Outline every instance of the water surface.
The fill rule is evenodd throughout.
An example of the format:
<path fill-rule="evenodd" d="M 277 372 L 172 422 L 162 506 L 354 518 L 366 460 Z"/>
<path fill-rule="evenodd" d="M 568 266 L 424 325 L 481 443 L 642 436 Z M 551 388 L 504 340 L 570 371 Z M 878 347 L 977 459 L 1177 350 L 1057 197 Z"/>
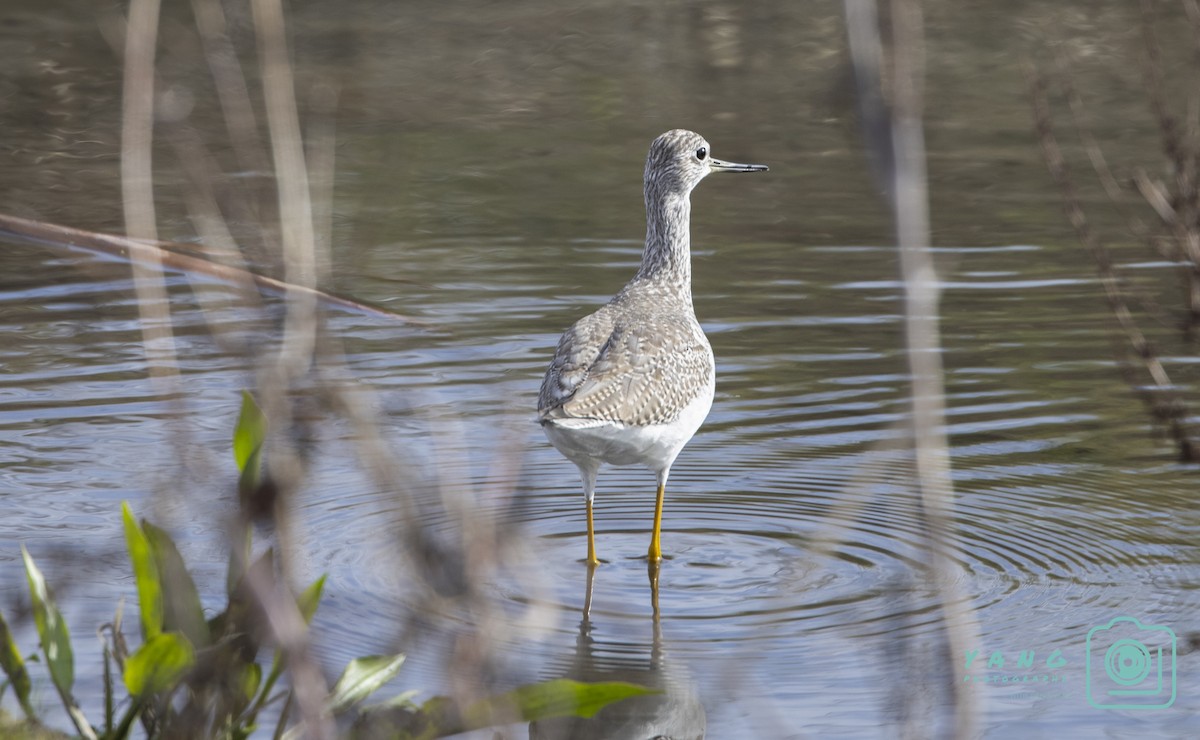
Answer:
<path fill-rule="evenodd" d="M 908 402 L 895 251 L 840 89 L 841 33 L 837 3 L 554 4 L 533 1 L 514 5 L 361 3 L 335 14 L 327 4 L 297 3 L 293 17 L 302 101 L 316 78 L 339 84 L 332 288 L 421 320 L 410 326 L 341 312 L 329 315 L 354 377 L 380 410 L 388 442 L 498 527 L 515 524 L 537 567 L 498 574 L 487 586 L 501 614 L 551 606 L 547 630 L 496 628 L 507 680 L 617 675 L 660 686 L 688 723 L 704 716 L 709 737 L 887 737 L 912 670 L 945 681 L 951 656 L 938 655 L 939 601 L 920 578 L 921 530 L 908 457 L 896 449 Z M 1081 71 L 1117 155 L 1154 156 L 1154 131 L 1136 97 L 1137 78 L 1115 57 L 1132 49 L 1119 3 L 1083 22 L 1093 3 L 1051 11 L 967 2 L 930 9 L 929 139 L 935 249 L 945 283 L 942 323 L 948 422 L 959 522 L 954 574 L 978 621 L 982 640 L 973 689 L 985 700 L 987 736 L 1188 736 L 1200 707 L 1200 667 L 1183 650 L 1200 604 L 1200 516 L 1195 505 L 1195 469 L 1176 464 L 1114 366 L 1107 309 L 1090 263 L 1065 228 L 1032 139 L 1016 52 L 1032 44 L 1030 28 L 1051 23 L 1115 55 Z M 119 501 L 126 500 L 175 531 L 215 607 L 223 585 L 223 524 L 233 480 L 227 442 L 252 363 L 215 340 L 185 278 L 170 279 L 193 469 L 210 472 L 169 497 L 178 459 L 167 439 L 173 407 L 148 380 L 128 268 L 81 252 L 0 241 L 0 587 L 7 605 L 24 589 L 17 544 L 26 543 L 58 586 L 82 660 L 94 659 L 88 636 L 132 590 L 120 542 Z M 584 513 L 576 471 L 545 442 L 533 419 L 538 384 L 560 330 L 617 291 L 637 267 L 644 227 L 639 180 L 646 147 L 655 134 L 678 125 L 702 131 L 720 158 L 770 164 L 769 175 L 709 178 L 693 196 L 695 308 L 717 354 L 718 392 L 709 420 L 675 465 L 668 494 L 656 625 L 644 560 L 653 505 L 653 476 L 635 469 L 602 472 L 597 505 L 600 556 L 588 625 L 580 625 L 585 592 Z M 6 140 L 0 198 L 3 211 L 102 231 L 121 229 L 116 173 L 120 73 L 90 11 L 55 21 L 72 3 L 14 3 L 0 13 Z M 303 573 L 329 572 L 328 597 L 317 618 L 318 652 L 331 673 L 352 656 L 393 648 L 409 603 L 388 563 L 400 508 L 362 474 L 347 425 L 332 421 L 321 429 L 324 451 L 298 504 Z M 1171 710 L 1121 713 L 1088 707 L 1084 687 L 1087 631 L 1125 614 L 1179 634 L 1178 697 Z M 162 72 L 195 100 L 190 119 L 225 163 L 219 116 L 194 48 L 177 42 L 162 51 Z M 178 167 L 165 144 L 157 156 L 163 236 L 189 240 Z M 433 640 L 413 653 L 396 688 L 446 689 L 445 645 Z M 1136 248 L 1129 280 L 1167 307 L 1176 301 L 1171 269 Z M 1177 382 L 1193 381 L 1195 348 L 1178 339 L 1168 322 L 1152 327 Z M 252 340 L 261 328 L 235 312 L 222 320 Z M 81 679 L 80 700 L 97 708 L 99 683 Z M 168 20 L 168 39 L 186 39 L 184 14 Z M 428 526 L 454 538 L 452 521 L 432 518 Z M 980 665 L 998 651 L 1006 666 Z M 1055 649 L 1067 662 L 1046 668 Z M 1035 667 L 1015 666 L 1031 650 Z"/>

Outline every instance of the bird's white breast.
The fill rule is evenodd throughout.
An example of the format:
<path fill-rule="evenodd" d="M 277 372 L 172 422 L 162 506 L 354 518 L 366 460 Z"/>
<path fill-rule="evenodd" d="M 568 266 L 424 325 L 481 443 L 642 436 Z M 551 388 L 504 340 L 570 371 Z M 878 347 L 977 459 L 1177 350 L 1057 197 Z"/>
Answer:
<path fill-rule="evenodd" d="M 586 418 L 559 418 L 546 420 L 543 426 L 550 441 L 563 455 L 582 466 L 593 466 L 597 461 L 617 466 L 642 465 L 656 472 L 668 469 L 679 453 L 699 428 L 709 413 L 714 396 L 715 384 L 712 378 L 694 399 L 685 406 L 672 422 L 640 426 Z"/>

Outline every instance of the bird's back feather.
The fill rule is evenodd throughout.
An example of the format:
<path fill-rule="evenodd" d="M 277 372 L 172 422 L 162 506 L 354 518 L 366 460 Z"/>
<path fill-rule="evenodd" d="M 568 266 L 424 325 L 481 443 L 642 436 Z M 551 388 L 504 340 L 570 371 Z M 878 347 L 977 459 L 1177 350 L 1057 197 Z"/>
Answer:
<path fill-rule="evenodd" d="M 644 301 L 636 310 L 630 304 L 640 302 L 623 293 L 608 304 L 577 322 L 562 335 L 554 358 L 544 378 L 539 397 L 539 416 L 544 424 L 567 419 L 589 419 L 641 426 L 673 422 L 688 404 L 711 387 L 714 363 L 710 346 L 690 309 L 682 312 L 668 307 L 650 310 Z"/>

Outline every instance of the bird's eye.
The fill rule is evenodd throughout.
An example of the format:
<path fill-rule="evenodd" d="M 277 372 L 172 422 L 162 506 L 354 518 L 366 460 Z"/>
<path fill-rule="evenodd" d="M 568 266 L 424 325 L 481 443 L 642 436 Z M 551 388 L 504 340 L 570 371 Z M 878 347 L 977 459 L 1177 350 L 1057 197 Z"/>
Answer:
<path fill-rule="evenodd" d="M 703 161 L 708 157 L 708 151 L 706 147 L 701 147 L 696 150 L 695 155 L 699 161 Z"/>

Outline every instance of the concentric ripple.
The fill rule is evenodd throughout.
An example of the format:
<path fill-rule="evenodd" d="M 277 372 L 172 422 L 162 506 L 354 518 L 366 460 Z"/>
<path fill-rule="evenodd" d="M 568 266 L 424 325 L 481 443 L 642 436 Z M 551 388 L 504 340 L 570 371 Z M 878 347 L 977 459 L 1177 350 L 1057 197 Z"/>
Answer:
<path fill-rule="evenodd" d="M 491 571 L 484 588 L 496 612 L 488 618 L 504 659 L 532 678 L 586 670 L 670 683 L 686 706 L 757 687 L 835 733 L 863 725 L 854 717 L 830 710 L 817 697 L 835 688 L 842 700 L 877 706 L 889 690 L 880 662 L 927 651 L 944 631 L 947 593 L 927 579 L 927 529 L 903 430 L 908 410 L 906 359 L 899 344 L 895 281 L 815 279 L 873 266 L 878 250 L 811 250 L 802 287 L 762 274 L 759 283 L 696 300 L 718 356 L 718 392 L 709 420 L 679 457 L 668 486 L 656 612 L 645 559 L 654 498 L 653 475 L 641 469 L 604 469 L 595 509 L 600 557 L 586 622 L 585 518 L 577 472 L 546 443 L 533 418 L 536 388 L 558 332 L 603 295 L 599 285 L 569 299 L 525 282 L 551 247 L 477 241 L 426 243 L 428 263 L 396 309 L 419 317 L 421 328 L 384 325 L 356 316 L 331 316 L 364 401 L 376 409 L 418 506 L 410 507 L 363 472 L 350 426 L 332 418 L 323 429 L 329 452 L 314 463 L 312 484 L 299 501 L 303 575 L 329 572 L 328 597 L 317 618 L 322 659 L 337 666 L 364 650 L 395 650 L 418 604 L 395 544 L 412 518 L 453 555 L 464 545 L 463 511 L 475 530 L 518 538 L 522 556 Z M 1116 401 L 1107 343 L 1095 333 L 1091 283 L 1005 261 L 1026 251 L 964 255 L 999 263 L 951 283 L 945 301 L 946 419 L 955 488 L 955 537 L 947 553 L 951 589 L 971 613 L 983 651 L 1059 650 L 1070 656 L 1069 677 L 1081 681 L 1083 636 L 1090 626 L 1127 611 L 1178 622 L 1196 600 L 1197 522 L 1190 474 L 1154 455 L 1138 408 Z M 7 540 L 102 553 L 74 571 L 79 582 L 106 583 L 121 578 L 118 503 L 155 489 L 147 456 L 170 453 L 161 440 L 168 408 L 145 377 L 135 307 L 122 277 L 103 266 L 93 275 L 0 286 L 0 321 L 16 340 L 0 348 L 0 481 L 6 486 Z M 228 436 L 249 371 L 247 360 L 219 348 L 181 281 L 172 280 L 176 334 L 196 445 L 227 466 Z M 167 510 L 203 584 L 222 594 L 220 516 L 192 517 L 187 502 Z M 478 611 L 438 614 L 443 631 L 411 646 L 408 685 L 443 686 L 454 634 L 475 629 Z M 577 252 L 612 283 L 636 256 L 635 244 L 617 242 Z M 1014 296 L 1043 307 L 1016 332 L 994 301 Z M 107 619 L 111 592 L 99 588 L 84 601 L 84 614 Z M 399 257 L 382 249 L 363 258 L 379 274 L 396 274 Z M 364 278 L 356 294 L 382 301 L 393 284 Z M 14 553 L 0 551 L 0 565 L 12 568 Z"/>

